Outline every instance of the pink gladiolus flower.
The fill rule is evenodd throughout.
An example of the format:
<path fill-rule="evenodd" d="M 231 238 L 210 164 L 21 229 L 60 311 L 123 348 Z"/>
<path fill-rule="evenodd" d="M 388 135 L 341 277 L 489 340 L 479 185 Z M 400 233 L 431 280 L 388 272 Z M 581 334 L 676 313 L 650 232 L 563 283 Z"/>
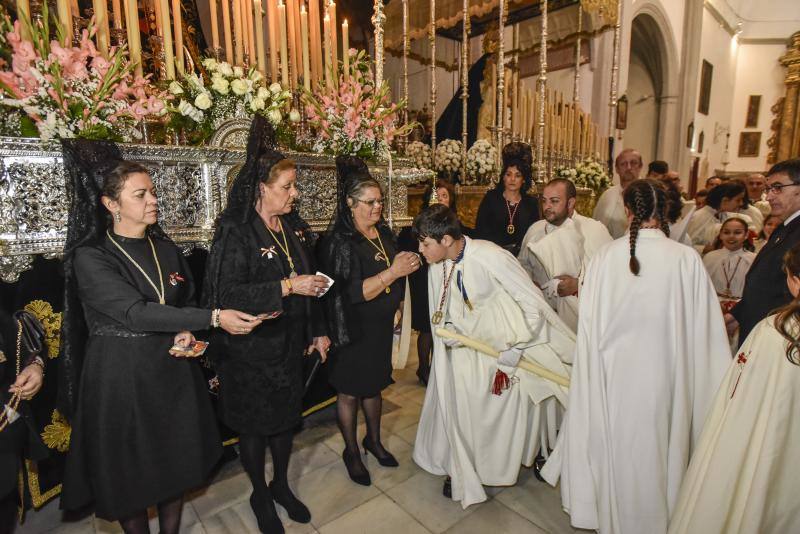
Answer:
<path fill-rule="evenodd" d="M 106 74 L 111 66 L 111 63 L 102 56 L 97 56 L 92 59 L 91 66 L 101 77 L 105 77 Z"/>
<path fill-rule="evenodd" d="M 163 110 L 165 106 L 164 102 L 160 99 L 154 96 L 150 96 L 148 100 L 148 106 L 150 113 L 155 114 L 159 114 Z"/>
<path fill-rule="evenodd" d="M 125 100 L 130 91 L 128 86 L 125 80 L 122 80 L 118 85 L 112 94 L 112 98 L 118 100 Z"/>

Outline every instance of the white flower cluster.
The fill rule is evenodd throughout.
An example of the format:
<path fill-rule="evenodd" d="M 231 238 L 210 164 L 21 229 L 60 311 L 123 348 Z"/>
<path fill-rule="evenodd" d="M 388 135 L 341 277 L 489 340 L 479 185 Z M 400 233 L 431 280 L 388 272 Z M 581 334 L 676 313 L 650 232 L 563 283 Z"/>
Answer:
<path fill-rule="evenodd" d="M 574 168 L 570 167 L 565 167 L 557 168 L 554 173 L 556 177 L 569 179 L 578 187 L 582 187 L 591 189 L 597 194 L 608 188 L 611 184 L 611 180 L 606 171 L 605 167 L 596 161 L 590 160 L 586 160 L 577 164 Z"/>
<path fill-rule="evenodd" d="M 460 141 L 450 139 L 446 139 L 436 146 L 435 170 L 440 172 L 457 173 L 461 170 L 462 158 L 462 145 Z"/>
<path fill-rule="evenodd" d="M 414 161 L 415 167 L 423 169 L 431 169 L 431 151 L 430 146 L 419 141 L 412 141 L 406 148 L 406 156 L 410 158 Z"/>
<path fill-rule="evenodd" d="M 487 184 L 494 176 L 497 170 L 496 162 L 497 158 L 497 151 L 493 145 L 486 139 L 479 139 L 471 146 L 467 152 L 467 178 L 462 182 L 467 185 Z"/>
<path fill-rule="evenodd" d="M 211 58 L 204 58 L 202 63 L 210 77 L 208 81 L 193 73 L 185 75 L 183 82 L 173 81 L 168 89 L 179 101 L 174 111 L 200 124 L 209 118 L 216 118 L 217 114 L 234 109 L 238 102 L 244 103 L 247 112 L 263 114 L 274 126 L 278 126 L 284 119 L 284 109 L 291 96 L 289 91 L 284 89 L 277 82 L 265 88 L 263 75 L 254 68 L 246 70 L 239 66 L 232 66 L 226 62 L 221 62 Z M 289 119 L 293 122 L 299 122 L 300 116 L 296 110 L 290 110 Z"/>

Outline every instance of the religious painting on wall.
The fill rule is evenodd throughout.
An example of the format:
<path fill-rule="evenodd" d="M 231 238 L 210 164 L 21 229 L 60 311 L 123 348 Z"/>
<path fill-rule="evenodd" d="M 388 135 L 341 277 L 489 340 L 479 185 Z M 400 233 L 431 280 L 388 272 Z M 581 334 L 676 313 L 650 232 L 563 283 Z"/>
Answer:
<path fill-rule="evenodd" d="M 698 111 L 703 114 L 708 115 L 710 106 L 711 89 L 713 74 L 713 66 L 707 61 L 703 59 L 701 73 L 701 81 Z"/>
<path fill-rule="evenodd" d="M 760 108 L 761 95 L 750 95 L 749 97 L 747 110 L 745 128 L 753 128 L 757 127 Z"/>
<path fill-rule="evenodd" d="M 740 136 L 738 152 L 738 157 L 758 157 L 759 153 L 761 137 L 761 132 L 741 132 Z"/>
<path fill-rule="evenodd" d="M 617 104 L 616 125 L 616 129 L 621 130 L 626 130 L 627 125 L 628 100 L 626 95 L 622 95 L 618 100 Z"/>

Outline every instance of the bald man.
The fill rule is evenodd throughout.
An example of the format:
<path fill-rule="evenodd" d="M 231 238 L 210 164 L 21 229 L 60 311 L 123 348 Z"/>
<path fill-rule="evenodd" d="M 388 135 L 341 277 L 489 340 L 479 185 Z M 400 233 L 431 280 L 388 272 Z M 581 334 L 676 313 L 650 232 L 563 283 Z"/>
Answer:
<path fill-rule="evenodd" d="M 622 194 L 625 188 L 640 177 L 643 165 L 641 155 L 636 149 L 626 148 L 618 155 L 615 161 L 615 169 L 620 179 L 620 184 L 611 186 L 599 198 L 592 217 L 604 224 L 613 238 L 616 239 L 624 235 L 628 228 L 628 222 L 623 203 Z"/>

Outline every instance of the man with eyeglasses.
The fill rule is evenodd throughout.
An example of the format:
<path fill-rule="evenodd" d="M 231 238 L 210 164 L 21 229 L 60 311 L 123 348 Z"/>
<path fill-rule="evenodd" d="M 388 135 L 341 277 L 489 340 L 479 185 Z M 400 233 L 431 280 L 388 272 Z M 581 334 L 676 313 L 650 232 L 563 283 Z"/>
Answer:
<path fill-rule="evenodd" d="M 792 297 L 788 290 L 782 268 L 783 255 L 800 241 L 800 157 L 781 162 L 773 166 L 767 174 L 765 192 L 773 214 L 783 219 L 783 223 L 773 231 L 768 241 L 761 250 L 748 271 L 741 301 L 725 316 L 726 326 L 729 332 L 734 332 L 738 325 L 740 345 L 756 324 L 775 310 L 791 301 Z"/>

